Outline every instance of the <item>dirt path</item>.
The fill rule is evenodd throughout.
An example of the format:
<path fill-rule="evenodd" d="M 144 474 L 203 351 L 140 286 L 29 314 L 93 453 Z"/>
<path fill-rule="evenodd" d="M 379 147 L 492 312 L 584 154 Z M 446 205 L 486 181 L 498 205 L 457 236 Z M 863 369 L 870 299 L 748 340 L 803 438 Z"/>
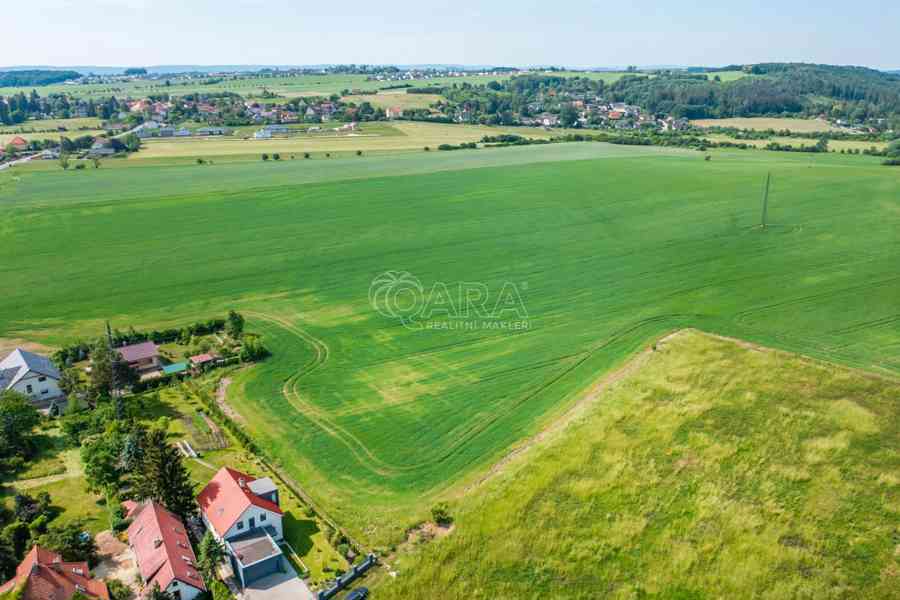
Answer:
<path fill-rule="evenodd" d="M 606 374 L 595 384 L 573 405 L 547 427 L 518 445 L 497 462 L 492 465 L 489 470 L 454 495 L 459 496 L 465 495 L 506 470 L 515 459 L 528 451 L 536 445 L 551 439 L 565 429 L 573 422 L 586 413 L 603 394 L 618 383 L 644 366 L 654 352 L 654 348 L 662 347 L 672 339 L 689 330 L 683 329 L 671 333 L 661 338 L 646 349 L 617 369 Z"/>
<path fill-rule="evenodd" d="M 232 381 L 231 377 L 223 377 L 219 382 L 215 394 L 215 398 L 217 403 L 225 415 L 229 418 L 239 423 L 243 423 L 245 422 L 242 416 L 229 405 L 226 400 L 227 394 L 227 390 Z"/>

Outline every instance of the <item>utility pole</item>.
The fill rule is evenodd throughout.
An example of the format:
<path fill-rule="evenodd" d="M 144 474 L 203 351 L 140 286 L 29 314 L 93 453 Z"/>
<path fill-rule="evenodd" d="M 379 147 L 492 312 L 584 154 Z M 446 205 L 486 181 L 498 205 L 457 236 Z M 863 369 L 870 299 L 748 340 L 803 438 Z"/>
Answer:
<path fill-rule="evenodd" d="M 761 224 L 762 229 L 766 230 L 767 224 L 767 213 L 769 193 L 771 176 L 771 172 L 768 172 L 766 182 L 764 194 L 762 211 Z"/>

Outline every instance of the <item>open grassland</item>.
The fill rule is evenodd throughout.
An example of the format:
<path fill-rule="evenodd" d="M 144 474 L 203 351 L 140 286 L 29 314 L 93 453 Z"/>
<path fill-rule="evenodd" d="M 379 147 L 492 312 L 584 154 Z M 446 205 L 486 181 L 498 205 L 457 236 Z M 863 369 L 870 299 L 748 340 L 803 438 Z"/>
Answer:
<path fill-rule="evenodd" d="M 70 134 L 80 130 L 99 130 L 101 126 L 101 119 L 94 117 L 86 117 L 84 118 L 58 119 L 51 119 L 29 120 L 19 124 L 13 125 L 4 125 L 0 124 L 0 134 L 16 134 L 38 132 L 45 132 L 49 130 L 55 131 L 62 127 Z"/>
<path fill-rule="evenodd" d="M 538 128 L 496 127 L 473 125 L 457 125 L 402 121 L 388 123 L 361 124 L 359 131 L 351 133 L 335 132 L 326 130 L 320 133 L 299 135 L 291 137 L 262 140 L 241 138 L 241 134 L 250 136 L 253 132 L 245 129 L 237 135 L 224 137 L 151 139 L 144 141 L 141 151 L 130 156 L 129 160 L 138 161 L 149 159 L 184 157 L 252 156 L 258 157 L 263 153 L 280 153 L 283 158 L 307 152 L 315 153 L 336 152 L 354 153 L 358 150 L 375 152 L 421 150 L 427 146 L 434 150 L 441 144 L 459 144 L 465 142 L 479 142 L 484 136 L 511 133 L 532 137 L 547 138 L 561 134 Z"/>
<path fill-rule="evenodd" d="M 403 109 L 426 109 L 443 98 L 442 96 L 435 94 L 411 94 L 407 93 L 403 90 L 398 91 L 394 90 L 375 94 L 368 94 L 344 96 L 341 101 L 359 104 L 365 102 L 369 102 L 374 106 L 383 108 L 394 107 L 399 107 Z"/>
<path fill-rule="evenodd" d="M 690 121 L 693 125 L 701 127 L 728 127 L 763 131 L 772 129 L 776 131 L 787 130 L 800 133 L 812 133 L 837 130 L 837 128 L 826 121 L 815 119 L 785 118 L 753 117 L 749 118 L 703 119 Z"/>
<path fill-rule="evenodd" d="M 639 359 L 643 366 L 598 396 L 585 414 L 551 440 L 530 450 L 460 504 L 452 533 L 402 556 L 392 566 L 400 573 L 377 590 L 377 598 L 579 598 L 700 600 L 718 598 L 868 598 L 881 600 L 900 598 L 900 561 L 897 524 L 900 520 L 900 384 L 770 351 L 762 351 L 688 331 L 661 344 L 656 352 Z"/>
<path fill-rule="evenodd" d="M 765 148 L 769 143 L 774 142 L 783 145 L 790 145 L 795 147 L 799 147 L 803 145 L 810 146 L 814 146 L 818 140 L 811 138 L 804 138 L 784 137 L 774 136 L 768 139 L 750 140 L 736 139 L 723 134 L 712 134 L 705 137 L 712 141 L 726 141 L 736 143 L 743 143 L 758 148 Z M 842 150 L 857 150 L 861 151 L 871 149 L 882 150 L 887 146 L 887 142 L 856 141 L 854 140 L 829 140 L 828 145 L 829 150 L 835 150 L 839 152 Z"/>
<path fill-rule="evenodd" d="M 763 152 L 715 152 L 708 163 L 699 153 L 587 143 L 348 159 L 163 167 L 154 165 L 69 172 L 16 171 L 1 178 L 0 271 L 8 286 L 0 299 L 0 336 L 52 343 L 99 333 L 106 318 L 119 328 L 182 324 L 236 307 L 249 317 L 249 328 L 264 334 L 274 356 L 237 377 L 228 396 L 269 456 L 355 534 L 374 544 L 398 539 L 409 522 L 425 516 L 429 506 L 559 415 L 601 374 L 669 329 L 692 326 L 889 374 L 900 374 L 900 275 L 900 174 L 867 157 L 800 156 Z M 483 327 L 425 330 L 375 312 L 368 299 L 371 281 L 387 270 L 409 271 L 429 290 L 437 283 L 479 282 L 495 300 L 506 283 L 516 286 L 527 312 L 528 329 L 500 330 Z M 762 185 L 769 171 L 773 177 L 768 230 L 758 229 Z"/>

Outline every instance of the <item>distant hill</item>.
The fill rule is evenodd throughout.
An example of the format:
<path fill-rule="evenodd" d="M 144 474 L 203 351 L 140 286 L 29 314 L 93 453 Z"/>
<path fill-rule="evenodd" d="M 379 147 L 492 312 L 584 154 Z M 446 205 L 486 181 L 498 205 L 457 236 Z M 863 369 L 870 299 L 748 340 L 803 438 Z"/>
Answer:
<path fill-rule="evenodd" d="M 71 70 L 39 70 L 22 70 L 0 71 L 0 87 L 17 87 L 32 86 L 36 87 L 59 83 L 81 77 L 79 72 Z"/>

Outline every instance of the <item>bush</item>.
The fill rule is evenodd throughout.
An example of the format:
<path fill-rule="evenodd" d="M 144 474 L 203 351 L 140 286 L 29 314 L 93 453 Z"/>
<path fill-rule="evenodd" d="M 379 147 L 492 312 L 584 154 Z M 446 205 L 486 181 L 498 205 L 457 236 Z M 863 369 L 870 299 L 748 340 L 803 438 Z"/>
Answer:
<path fill-rule="evenodd" d="M 886 166 L 900 166 L 900 158 L 896 158 L 894 159 L 888 159 L 883 161 L 882 164 Z"/>
<path fill-rule="evenodd" d="M 281 159 L 281 157 L 279 153 L 274 153 L 272 156 L 273 160 L 277 161 Z"/>
<path fill-rule="evenodd" d="M 110 578 L 105 580 L 111 600 L 130 600 L 133 596 L 132 590 L 126 585 L 117 579 Z"/>
<path fill-rule="evenodd" d="M 449 505 L 445 502 L 440 502 L 431 508 L 432 517 L 433 521 L 439 525 L 443 526 L 452 525 L 453 519 L 449 512 Z"/>
<path fill-rule="evenodd" d="M 196 161 L 198 165 L 202 165 L 206 163 L 205 162 L 203 158 L 197 158 Z"/>
<path fill-rule="evenodd" d="M 303 159 L 310 159 L 311 156 L 309 152 L 305 152 L 303 157 L 305 158 Z"/>
<path fill-rule="evenodd" d="M 83 170 L 87 167 L 86 166 L 84 163 L 80 162 L 75 165 L 75 169 L 78 170 Z"/>
<path fill-rule="evenodd" d="M 357 150 L 356 153 L 357 156 L 362 156 L 363 154 L 364 153 L 360 150 Z"/>
<path fill-rule="evenodd" d="M 263 153 L 261 157 L 263 161 L 267 161 L 269 160 L 269 156 L 267 153 Z"/>

